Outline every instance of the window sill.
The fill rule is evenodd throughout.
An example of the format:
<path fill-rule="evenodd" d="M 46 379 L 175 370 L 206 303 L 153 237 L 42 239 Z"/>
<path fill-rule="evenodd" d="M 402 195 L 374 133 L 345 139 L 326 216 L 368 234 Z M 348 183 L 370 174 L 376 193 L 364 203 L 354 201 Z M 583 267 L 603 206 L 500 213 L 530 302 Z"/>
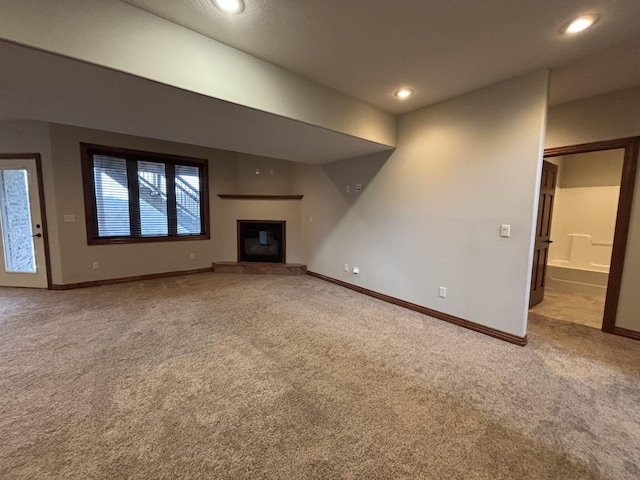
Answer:
<path fill-rule="evenodd" d="M 202 235 L 191 235 L 169 236 L 141 237 L 121 237 L 99 238 L 94 238 L 88 239 L 88 245 L 107 245 L 128 244 L 151 243 L 165 242 L 184 241 L 209 240 L 211 235 L 207 234 L 204 234 Z"/>
<path fill-rule="evenodd" d="M 303 195 L 266 195 L 244 194 L 218 194 L 218 197 L 222 199 L 254 200 L 301 200 L 303 197 Z"/>

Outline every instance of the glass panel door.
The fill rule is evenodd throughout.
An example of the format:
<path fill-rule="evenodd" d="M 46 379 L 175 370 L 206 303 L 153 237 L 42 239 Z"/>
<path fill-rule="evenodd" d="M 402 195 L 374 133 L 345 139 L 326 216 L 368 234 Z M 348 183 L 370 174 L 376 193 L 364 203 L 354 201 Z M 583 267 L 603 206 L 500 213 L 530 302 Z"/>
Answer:
<path fill-rule="evenodd" d="M 46 288 L 48 284 L 45 257 L 44 231 L 42 224 L 36 158 L 9 158 L 3 154 L 0 158 L 0 286 Z"/>
<path fill-rule="evenodd" d="M 4 256 L 5 264 L 5 271 L 11 273 L 36 273 L 36 266 L 35 251 L 33 239 L 32 222 L 28 190 L 28 173 L 26 169 L 8 170 L 0 170 L 0 226 L 2 230 Z"/>

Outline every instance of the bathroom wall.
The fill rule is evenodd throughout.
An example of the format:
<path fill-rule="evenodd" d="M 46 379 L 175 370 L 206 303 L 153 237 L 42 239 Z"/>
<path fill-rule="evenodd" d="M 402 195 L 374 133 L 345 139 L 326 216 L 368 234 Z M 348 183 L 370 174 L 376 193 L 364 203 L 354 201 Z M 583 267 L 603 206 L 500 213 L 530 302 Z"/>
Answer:
<path fill-rule="evenodd" d="M 546 148 L 550 148 L 637 136 L 640 136 L 640 86 L 550 107 L 547 122 Z M 633 331 L 640 332 L 640 296 L 637 292 L 640 285 L 640 169 L 636 172 L 635 191 L 632 205 L 626 254 L 616 321 L 616 327 Z"/>
<path fill-rule="evenodd" d="M 559 157 L 554 161 L 559 167 L 559 172 L 552 223 L 551 237 L 554 242 L 551 246 L 549 263 L 553 265 L 565 265 L 574 268 L 594 270 L 608 272 L 612 249 L 624 151 L 620 149 Z"/>

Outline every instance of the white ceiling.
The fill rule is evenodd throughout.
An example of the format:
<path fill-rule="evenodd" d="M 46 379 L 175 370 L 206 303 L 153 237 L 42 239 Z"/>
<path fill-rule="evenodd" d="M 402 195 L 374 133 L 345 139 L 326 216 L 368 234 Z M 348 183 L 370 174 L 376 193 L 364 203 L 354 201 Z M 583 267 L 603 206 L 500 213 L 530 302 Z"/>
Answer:
<path fill-rule="evenodd" d="M 551 103 L 559 103 L 640 84 L 640 0 L 401 0 L 245 0 L 246 8 L 241 16 L 224 14 L 212 6 L 212 0 L 122 0 L 130 4 L 393 113 L 402 113 L 545 67 L 552 68 Z M 585 13 L 599 13 L 600 21 L 590 30 L 572 37 L 560 35 L 560 29 L 568 20 Z M 416 95 L 404 101 L 397 101 L 391 93 L 400 86 L 415 88 Z"/>

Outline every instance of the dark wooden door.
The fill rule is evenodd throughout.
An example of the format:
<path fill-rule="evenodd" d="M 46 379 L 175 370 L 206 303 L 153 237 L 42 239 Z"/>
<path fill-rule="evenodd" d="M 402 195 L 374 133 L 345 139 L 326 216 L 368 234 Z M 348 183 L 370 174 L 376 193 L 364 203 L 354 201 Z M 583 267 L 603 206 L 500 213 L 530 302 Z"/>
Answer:
<path fill-rule="evenodd" d="M 550 237 L 554 198 L 557 174 L 557 166 L 544 160 L 542 171 L 539 204 L 533 260 L 531 287 L 529 309 L 543 301 L 544 295 L 545 279 L 549 245 L 552 241 Z"/>

